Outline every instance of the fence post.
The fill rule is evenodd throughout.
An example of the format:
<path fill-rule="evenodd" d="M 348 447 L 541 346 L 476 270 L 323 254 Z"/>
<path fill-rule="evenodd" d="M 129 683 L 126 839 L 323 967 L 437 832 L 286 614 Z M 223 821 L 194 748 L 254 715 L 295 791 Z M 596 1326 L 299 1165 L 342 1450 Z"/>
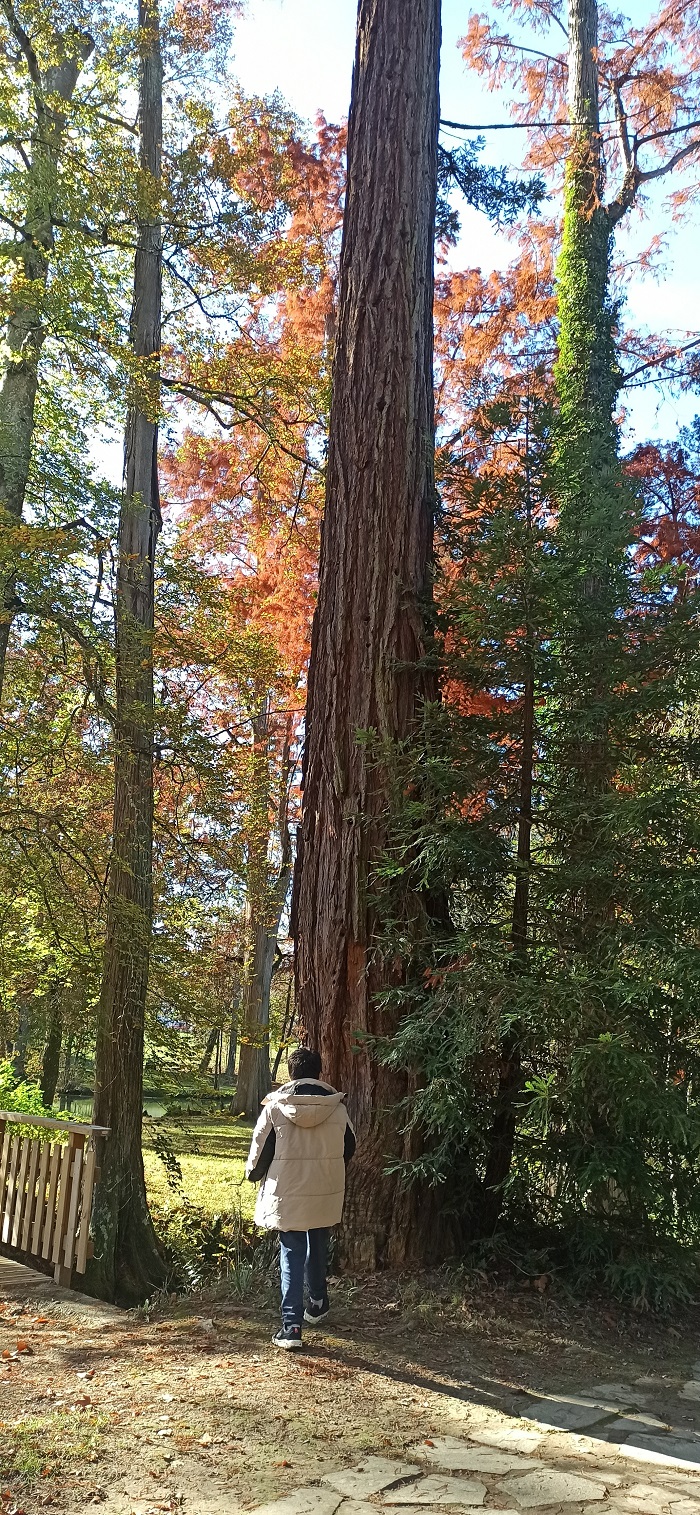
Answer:
<path fill-rule="evenodd" d="M 68 1146 L 64 1155 L 61 1173 L 61 1182 L 53 1252 L 54 1270 L 54 1280 L 59 1285 L 70 1287 L 72 1278 L 72 1249 L 69 1245 L 75 1238 L 68 1236 L 70 1225 L 75 1223 L 75 1213 L 77 1206 L 77 1195 L 73 1202 L 73 1191 L 79 1187 L 85 1137 L 82 1133 L 71 1132 Z M 70 1256 L 70 1266 L 66 1261 L 66 1256 Z"/>

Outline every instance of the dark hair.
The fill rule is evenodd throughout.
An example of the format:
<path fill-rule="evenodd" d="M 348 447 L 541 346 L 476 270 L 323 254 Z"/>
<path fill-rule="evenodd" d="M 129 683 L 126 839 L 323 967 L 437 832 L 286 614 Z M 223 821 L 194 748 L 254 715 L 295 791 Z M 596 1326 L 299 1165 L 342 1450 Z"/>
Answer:
<path fill-rule="evenodd" d="M 312 1049 L 301 1047 L 291 1053 L 288 1059 L 288 1068 L 291 1079 L 296 1080 L 304 1078 L 319 1079 L 322 1065 L 320 1054 Z"/>

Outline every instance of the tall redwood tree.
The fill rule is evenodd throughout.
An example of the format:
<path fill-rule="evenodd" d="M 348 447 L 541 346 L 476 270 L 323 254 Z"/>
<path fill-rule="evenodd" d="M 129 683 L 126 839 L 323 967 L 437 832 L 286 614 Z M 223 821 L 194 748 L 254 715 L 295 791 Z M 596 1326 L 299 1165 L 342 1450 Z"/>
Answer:
<path fill-rule="evenodd" d="M 356 1263 L 372 1267 L 424 1256 L 433 1227 L 417 1188 L 408 1191 L 386 1174 L 387 1158 L 404 1156 L 396 1120 L 384 1112 L 407 1092 L 405 1080 L 379 1065 L 362 1035 L 391 1033 L 391 1018 L 378 1007 L 377 995 L 400 980 L 401 965 L 383 962 L 375 950 L 370 867 L 383 847 L 390 778 L 376 752 L 410 734 L 431 684 L 421 666 L 425 654 L 424 601 L 428 600 L 434 499 L 434 456 L 432 300 L 437 162 L 440 0 L 360 0 L 348 141 L 348 166 L 319 593 L 312 638 L 301 845 L 296 892 L 297 986 L 301 1025 L 323 1056 L 325 1074 L 348 1093 L 348 1106 L 361 1140 L 351 1174 L 346 1231 L 348 1250 Z"/>

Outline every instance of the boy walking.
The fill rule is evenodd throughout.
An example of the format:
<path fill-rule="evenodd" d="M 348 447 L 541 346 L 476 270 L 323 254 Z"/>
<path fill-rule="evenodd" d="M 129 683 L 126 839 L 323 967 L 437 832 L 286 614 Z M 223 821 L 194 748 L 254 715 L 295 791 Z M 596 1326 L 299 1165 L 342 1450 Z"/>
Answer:
<path fill-rule="evenodd" d="M 256 1201 L 255 1223 L 264 1228 L 279 1230 L 282 1303 L 282 1326 L 272 1341 L 283 1350 L 299 1350 L 302 1346 L 302 1322 L 316 1324 L 328 1314 L 327 1260 L 330 1229 L 341 1221 L 345 1189 L 345 1167 L 355 1151 L 355 1135 L 344 1104 L 345 1096 L 321 1079 L 321 1059 L 319 1053 L 300 1047 L 288 1059 L 290 1081 L 263 1101 L 263 1108 L 255 1128 L 246 1167 L 247 1179 L 262 1183 Z M 308 1304 L 304 1306 L 304 1283 L 308 1290 Z"/>

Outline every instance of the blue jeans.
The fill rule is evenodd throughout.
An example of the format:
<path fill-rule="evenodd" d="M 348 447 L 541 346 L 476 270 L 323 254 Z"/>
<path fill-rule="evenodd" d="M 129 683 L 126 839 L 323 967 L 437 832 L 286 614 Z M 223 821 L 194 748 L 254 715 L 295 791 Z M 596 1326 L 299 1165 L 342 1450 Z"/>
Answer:
<path fill-rule="evenodd" d="M 327 1285 L 326 1281 L 328 1248 L 330 1228 L 318 1228 L 307 1231 L 279 1231 L 281 1286 L 282 1297 L 281 1306 L 282 1323 L 285 1327 L 302 1326 L 304 1313 L 304 1283 L 305 1277 L 310 1299 L 320 1300 L 325 1297 Z"/>

